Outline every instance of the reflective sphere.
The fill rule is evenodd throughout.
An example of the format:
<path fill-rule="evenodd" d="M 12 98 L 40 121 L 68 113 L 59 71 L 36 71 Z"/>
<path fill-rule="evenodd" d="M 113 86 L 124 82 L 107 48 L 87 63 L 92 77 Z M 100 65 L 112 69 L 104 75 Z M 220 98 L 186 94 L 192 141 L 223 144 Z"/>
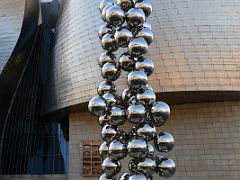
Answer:
<path fill-rule="evenodd" d="M 146 111 L 144 106 L 140 104 L 136 104 L 134 105 L 130 105 L 127 110 L 127 117 L 129 121 L 130 122 L 134 124 L 138 124 L 144 121 L 145 115 L 146 115 Z"/>
<path fill-rule="evenodd" d="M 123 159 L 127 154 L 126 144 L 118 140 L 114 140 L 114 141 L 110 143 L 109 148 L 109 153 L 112 159 L 117 160 Z"/>
<path fill-rule="evenodd" d="M 142 173 L 148 176 L 150 176 L 154 174 L 155 172 L 156 167 L 156 163 L 153 157 L 149 156 L 146 156 L 146 157 L 138 161 L 137 166 L 137 168 L 138 172 Z"/>
<path fill-rule="evenodd" d="M 151 109 L 151 115 L 153 122 L 156 126 L 160 126 L 164 124 L 165 124 L 165 123 L 170 115 L 170 107 L 164 102 L 159 101 L 159 102 L 154 103 Z"/>
<path fill-rule="evenodd" d="M 116 92 L 116 88 L 114 84 L 110 81 L 102 81 L 98 86 L 97 90 L 98 94 L 102 96 L 104 94 L 108 92 L 116 93 L 114 92 Z"/>
<path fill-rule="evenodd" d="M 148 144 L 148 155 L 154 156 L 155 149 L 154 148 L 151 144 Z"/>
<path fill-rule="evenodd" d="M 133 7 L 134 3 L 133 4 L 132 0 L 117 0 L 117 5 L 119 5 L 124 11 L 128 11 L 129 9 Z"/>
<path fill-rule="evenodd" d="M 133 71 L 129 73 L 127 78 L 128 84 L 131 87 L 129 88 L 135 89 L 144 88 L 146 85 L 148 81 L 148 79 L 146 73 L 140 70 L 141 71 Z"/>
<path fill-rule="evenodd" d="M 110 81 L 114 81 L 118 79 L 120 75 L 120 71 L 118 67 L 112 63 L 107 63 L 103 65 L 102 70 L 102 74 L 103 78 L 104 78 Z"/>
<path fill-rule="evenodd" d="M 101 14 L 102 20 L 105 21 L 106 21 L 106 13 L 108 9 L 112 6 L 114 5 L 107 5 L 109 6 L 105 6 L 102 11 Z"/>
<path fill-rule="evenodd" d="M 149 76 L 153 73 L 154 69 L 154 64 L 152 60 L 147 57 L 142 57 L 144 58 L 140 58 L 140 60 L 135 63 L 135 69 L 138 70 L 143 70 L 147 75 L 148 76 Z"/>
<path fill-rule="evenodd" d="M 149 28 L 151 30 L 152 29 L 151 22 L 150 24 L 149 20 L 146 19 L 144 23 L 143 24 L 144 29 L 145 28 Z"/>
<path fill-rule="evenodd" d="M 176 166 L 173 160 L 171 159 L 165 158 L 161 158 L 161 160 L 157 162 L 157 166 L 156 170 L 159 175 L 159 176 L 163 177 L 168 178 L 174 175 L 174 174 L 176 170 Z"/>
<path fill-rule="evenodd" d="M 137 127 L 135 126 L 133 126 L 129 132 L 128 135 L 129 133 L 129 138 L 132 139 L 136 138 L 137 136 L 136 131 Z"/>
<path fill-rule="evenodd" d="M 106 100 L 108 106 L 113 106 L 117 104 L 118 103 L 118 99 L 116 95 L 117 94 L 110 93 L 109 92 L 105 93 L 102 97 Z"/>
<path fill-rule="evenodd" d="M 136 134 L 140 137 L 141 137 L 147 141 L 149 141 L 153 140 L 154 137 L 157 131 L 156 130 L 155 126 L 145 123 L 143 123 L 139 125 L 136 130 Z"/>
<path fill-rule="evenodd" d="M 157 167 L 165 158 L 165 160 L 168 159 L 163 156 L 158 154 L 158 155 L 155 156 L 155 160 Z"/>
<path fill-rule="evenodd" d="M 134 173 L 135 172 L 137 172 L 137 159 L 131 159 L 129 162 L 128 166 L 130 171 Z"/>
<path fill-rule="evenodd" d="M 105 158 L 108 156 L 108 152 L 109 148 L 106 142 L 103 142 L 99 147 L 99 155 L 102 156 L 100 157 L 104 159 Z"/>
<path fill-rule="evenodd" d="M 115 39 L 117 43 L 117 45 L 119 45 L 121 47 L 127 47 L 128 44 L 133 36 L 132 32 L 125 28 L 121 28 L 117 30 L 114 35 Z"/>
<path fill-rule="evenodd" d="M 106 115 L 102 115 L 104 116 L 100 116 L 99 119 L 99 123 L 102 127 L 106 125 L 108 123 L 108 119 Z"/>
<path fill-rule="evenodd" d="M 105 114 L 106 112 L 106 106 L 107 106 L 106 102 L 103 98 L 99 96 L 97 96 L 93 97 L 89 102 L 88 105 L 88 109 L 93 115 L 97 116 L 101 116 Z"/>
<path fill-rule="evenodd" d="M 145 54 L 147 53 L 148 49 L 148 45 L 144 38 L 136 38 L 132 40 L 131 40 L 129 44 L 128 45 L 128 50 L 131 56 L 136 57 L 140 57 Z"/>
<path fill-rule="evenodd" d="M 156 102 L 156 97 L 155 93 L 151 90 L 147 88 L 146 88 L 141 92 L 139 92 L 136 96 L 137 99 L 141 104 L 148 105 L 154 104 L 155 100 Z"/>
<path fill-rule="evenodd" d="M 116 58 L 114 54 L 106 52 L 105 52 L 101 54 L 98 60 L 99 66 L 101 67 L 106 63 L 110 62 L 111 63 L 116 64 Z"/>
<path fill-rule="evenodd" d="M 117 107 L 113 107 L 110 109 L 108 119 L 109 117 L 109 122 L 111 125 L 115 125 L 118 126 L 124 124 L 126 120 L 126 112 L 124 108 L 119 106 Z"/>
<path fill-rule="evenodd" d="M 128 142 L 127 149 L 130 156 L 134 158 L 142 158 L 146 156 L 148 152 L 147 143 L 144 139 L 140 138 L 135 138 L 133 139 Z"/>
<path fill-rule="evenodd" d="M 120 129 L 117 131 L 119 131 L 116 138 L 117 139 L 123 142 L 127 142 L 129 139 L 129 137 L 127 133 Z"/>
<path fill-rule="evenodd" d="M 145 175 L 139 174 L 134 174 L 130 175 L 130 177 L 126 180 L 148 180 L 148 179 Z"/>
<path fill-rule="evenodd" d="M 119 59 L 119 63 L 122 70 L 127 71 L 132 71 L 134 66 L 134 58 L 129 55 L 130 54 L 125 53 L 121 55 Z"/>
<path fill-rule="evenodd" d="M 110 33 L 111 35 L 112 31 L 112 28 L 108 25 L 102 25 L 99 30 L 98 34 L 100 39 L 102 39 L 102 38 L 105 34 Z"/>
<path fill-rule="evenodd" d="M 144 12 L 146 17 L 148 17 L 152 12 L 152 5 L 150 1 L 151 0 L 143 0 L 136 2 L 135 7 L 137 8 L 141 8 Z"/>
<path fill-rule="evenodd" d="M 128 88 L 126 89 L 122 92 L 122 99 L 125 103 L 126 102 L 132 97 L 132 93 L 131 92 Z"/>
<path fill-rule="evenodd" d="M 145 40 L 148 44 L 149 46 L 152 42 L 154 37 L 153 33 L 150 28 L 144 28 L 138 32 L 136 36 L 136 38 L 144 38 Z"/>
<path fill-rule="evenodd" d="M 154 91 L 152 87 L 152 85 L 151 87 L 148 83 L 146 86 L 147 90 L 148 89 L 154 92 Z"/>
<path fill-rule="evenodd" d="M 118 132 L 117 128 L 116 128 L 113 126 L 109 125 L 105 125 L 102 129 L 101 134 L 102 139 L 108 143 L 110 143 L 116 136 Z"/>
<path fill-rule="evenodd" d="M 106 19 L 108 23 L 116 27 L 119 26 L 124 23 L 124 19 L 125 17 L 124 12 L 119 6 L 113 5 L 115 6 L 112 6 L 107 10 L 106 15 Z"/>
<path fill-rule="evenodd" d="M 114 177 L 109 177 L 105 174 L 107 173 L 102 174 L 99 178 L 99 180 L 116 180 L 116 178 Z"/>
<path fill-rule="evenodd" d="M 102 37 L 102 45 L 103 49 L 104 49 L 109 52 L 113 52 L 117 50 L 118 48 L 117 43 L 116 45 L 116 41 L 113 35 L 108 33 L 106 34 Z"/>
<path fill-rule="evenodd" d="M 160 152 L 168 152 L 172 150 L 174 146 L 174 139 L 172 135 L 170 133 L 166 132 L 162 132 L 158 134 L 154 137 L 154 145 L 156 149 Z"/>
<path fill-rule="evenodd" d="M 116 174 L 120 172 L 121 168 L 121 163 L 118 161 L 116 161 L 108 157 L 102 162 L 102 170 L 105 172 L 107 177 L 111 177 L 116 175 Z"/>
<path fill-rule="evenodd" d="M 127 20 L 128 24 L 132 25 L 130 26 L 138 27 L 142 26 L 146 18 L 145 14 L 143 10 L 139 8 L 134 8 L 130 9 L 127 13 Z"/>
<path fill-rule="evenodd" d="M 121 175 L 119 180 L 127 180 L 131 174 L 129 173 L 125 173 Z"/>
<path fill-rule="evenodd" d="M 114 5 L 114 0 L 102 0 L 100 3 L 100 7 L 99 8 L 101 12 L 102 12 L 105 7 Z"/>

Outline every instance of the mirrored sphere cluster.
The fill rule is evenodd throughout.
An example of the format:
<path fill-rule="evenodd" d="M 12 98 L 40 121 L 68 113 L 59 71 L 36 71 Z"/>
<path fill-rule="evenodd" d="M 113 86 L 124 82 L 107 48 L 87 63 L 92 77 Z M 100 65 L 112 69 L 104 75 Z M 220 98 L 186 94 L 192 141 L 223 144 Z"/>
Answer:
<path fill-rule="evenodd" d="M 88 109 L 93 115 L 98 117 L 98 122 L 102 128 L 101 135 L 103 142 L 99 147 L 99 154 L 102 159 L 102 167 L 103 173 L 99 178 L 99 180 L 117 179 L 117 175 L 122 169 L 120 161 L 127 156 L 132 158 L 128 165 L 129 171 L 119 176 L 119 180 L 152 180 L 154 173 L 166 178 L 171 176 L 175 173 L 176 169 L 174 161 L 168 158 L 156 154 L 155 148 L 159 152 L 165 153 L 171 151 L 174 146 L 174 138 L 170 133 L 166 132 L 157 133 L 157 127 L 161 126 L 165 124 L 170 115 L 170 107 L 164 102 L 156 101 L 156 96 L 152 88 L 148 82 L 148 77 L 154 72 L 154 63 L 147 55 L 148 49 L 154 38 L 151 25 L 147 19 L 152 12 L 152 5 L 149 0 L 102 0 L 99 7 L 102 19 L 106 23 L 100 27 L 98 34 L 104 52 L 99 56 L 98 61 L 104 80 L 98 85 L 97 90 L 98 96 L 93 97 L 89 102 Z M 116 90 L 115 82 L 120 76 L 122 71 L 128 72 L 127 79 L 128 87 L 119 95 Z M 124 132 L 121 127 L 127 121 L 133 126 L 128 132 Z M 118 57 L 113 53 L 120 48 L 124 48 L 125 52 Z"/>

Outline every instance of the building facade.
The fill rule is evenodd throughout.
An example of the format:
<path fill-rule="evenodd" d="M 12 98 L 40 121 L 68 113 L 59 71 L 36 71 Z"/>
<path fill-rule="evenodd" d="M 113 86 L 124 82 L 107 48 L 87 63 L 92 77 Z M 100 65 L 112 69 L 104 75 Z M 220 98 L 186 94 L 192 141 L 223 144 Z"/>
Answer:
<path fill-rule="evenodd" d="M 157 130 L 171 132 L 175 138 L 175 147 L 169 155 L 176 163 L 177 167 L 176 174 L 170 179 L 187 180 L 236 180 L 240 177 L 240 124 L 239 120 L 240 112 L 240 26 L 240 1 L 232 0 L 151 0 L 154 9 L 150 19 L 155 37 L 154 41 L 149 48 L 149 57 L 154 61 L 155 67 L 154 73 L 148 81 L 156 93 L 158 100 L 162 100 L 170 104 L 171 110 L 171 115 L 166 125 Z M 52 40 L 52 55 L 49 59 L 47 78 L 42 94 L 40 116 L 43 121 L 54 122 L 67 121 L 69 128 L 69 139 L 68 152 L 67 171 L 61 171 L 56 177 L 54 172 L 41 174 L 52 174 L 50 175 L 18 175 L 9 173 L 1 175 L 2 179 L 17 178 L 30 179 L 34 177 L 40 179 L 47 178 L 79 179 L 84 180 L 97 178 L 93 175 L 84 176 L 84 150 L 84 141 L 99 141 L 101 128 L 98 124 L 98 120 L 87 111 L 87 103 L 89 99 L 97 94 L 96 89 L 97 84 L 102 81 L 101 72 L 96 58 L 103 52 L 98 37 L 98 30 L 102 23 L 98 8 L 100 0 L 91 1 L 87 0 L 68 0 L 63 3 L 54 32 L 54 40 Z M 123 71 L 121 78 L 115 82 L 120 94 L 126 87 L 126 75 Z M 128 128 L 128 123 L 123 127 Z"/>

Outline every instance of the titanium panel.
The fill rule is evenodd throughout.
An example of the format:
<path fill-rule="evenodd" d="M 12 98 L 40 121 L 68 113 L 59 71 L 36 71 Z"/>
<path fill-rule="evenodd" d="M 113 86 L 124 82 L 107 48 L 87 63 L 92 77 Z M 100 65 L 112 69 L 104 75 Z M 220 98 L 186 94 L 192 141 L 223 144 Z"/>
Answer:
<path fill-rule="evenodd" d="M 0 3 L 0 75 L 1 73 L 3 68 L 10 56 L 16 44 L 20 34 L 23 20 L 25 1 L 21 0 L 1 0 Z"/>
<path fill-rule="evenodd" d="M 150 78 L 150 83 L 156 92 L 160 93 L 189 92 L 202 92 L 211 91 L 215 92 L 224 91 L 240 91 L 240 63 L 239 59 L 240 55 L 240 20 L 239 16 L 240 12 L 240 1 L 233 0 L 225 1 L 211 0 L 207 1 L 193 0 L 185 1 L 187 0 L 151 0 L 154 10 L 150 18 L 153 29 L 155 35 L 155 39 L 149 49 L 149 54 L 155 64 L 155 72 Z M 57 24 L 52 66 L 49 76 L 49 81 L 45 97 L 50 97 L 46 100 L 45 113 L 52 112 L 64 108 L 86 102 L 93 96 L 97 94 L 96 89 L 97 84 L 102 80 L 97 60 L 102 51 L 98 37 L 98 30 L 102 23 L 99 14 L 98 7 L 100 0 L 93 1 L 85 0 L 68 0 L 65 4 Z M 120 92 L 126 87 L 126 77 L 124 74 L 116 83 Z"/>

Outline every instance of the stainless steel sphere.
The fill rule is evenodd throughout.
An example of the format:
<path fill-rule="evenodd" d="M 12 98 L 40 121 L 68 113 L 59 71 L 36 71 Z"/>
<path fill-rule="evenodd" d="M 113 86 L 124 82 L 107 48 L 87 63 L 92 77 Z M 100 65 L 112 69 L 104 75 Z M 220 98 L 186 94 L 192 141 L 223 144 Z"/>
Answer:
<path fill-rule="evenodd" d="M 132 71 L 134 67 L 134 58 L 129 55 L 128 53 L 125 53 L 121 55 L 118 61 L 119 61 L 119 64 L 122 70 L 127 71 Z"/>
<path fill-rule="evenodd" d="M 109 177 L 105 174 L 107 173 L 105 173 L 101 175 L 98 180 L 115 180 L 117 179 L 113 176 L 114 177 Z"/>
<path fill-rule="evenodd" d="M 152 125 L 147 123 L 143 123 L 139 125 L 136 129 L 136 134 L 140 137 L 141 137 L 147 141 L 149 141 L 153 140 L 154 136 L 155 136 L 157 131 L 156 130 L 155 126 Z"/>
<path fill-rule="evenodd" d="M 105 34 L 110 33 L 111 34 L 112 33 L 112 29 L 111 26 L 107 25 L 102 25 L 99 30 L 98 35 L 101 40 L 102 38 Z"/>
<path fill-rule="evenodd" d="M 99 155 L 102 157 L 100 158 L 104 158 L 103 159 L 107 157 L 109 153 L 109 148 L 106 142 L 103 142 L 99 147 Z"/>
<path fill-rule="evenodd" d="M 108 119 L 106 115 L 102 115 L 104 116 L 100 116 L 99 119 L 99 123 L 102 127 L 106 125 L 107 123 L 108 125 Z"/>
<path fill-rule="evenodd" d="M 153 87 L 152 89 L 152 85 L 151 87 L 148 83 L 146 86 L 146 88 L 153 91 L 154 93 Z"/>
<path fill-rule="evenodd" d="M 143 122 L 146 115 L 146 110 L 144 106 L 140 104 L 132 104 L 134 105 L 130 105 L 127 110 L 127 118 L 129 121 L 130 122 L 134 124 L 138 124 Z"/>
<path fill-rule="evenodd" d="M 130 101 L 128 100 L 132 97 L 132 93 L 131 92 L 128 88 L 126 89 L 122 92 L 122 100 L 125 102 Z"/>
<path fill-rule="evenodd" d="M 145 28 L 149 28 L 151 31 L 152 27 L 150 21 L 146 19 L 144 23 L 143 24 L 144 29 Z"/>
<path fill-rule="evenodd" d="M 162 126 L 167 120 L 170 115 L 170 107 L 164 102 L 159 101 L 159 102 L 154 103 L 151 109 L 151 114 L 152 120 L 156 127 L 157 126 Z"/>
<path fill-rule="evenodd" d="M 138 159 L 134 159 L 136 158 L 132 159 L 131 159 L 128 164 L 129 171 L 135 173 L 133 172 L 137 172 L 137 165 Z"/>
<path fill-rule="evenodd" d="M 131 174 L 127 180 L 149 180 L 146 176 L 142 174 L 137 173 L 135 174 Z"/>
<path fill-rule="evenodd" d="M 100 7 L 99 8 L 101 13 L 105 7 L 109 6 L 113 6 L 114 4 L 114 0 L 102 0 L 100 3 Z"/>
<path fill-rule="evenodd" d="M 116 138 L 117 139 L 121 141 L 126 143 L 129 139 L 129 135 L 121 129 L 117 130 L 119 131 Z"/>
<path fill-rule="evenodd" d="M 155 149 L 154 148 L 151 144 L 148 144 L 148 155 L 153 156 L 154 156 Z"/>
<path fill-rule="evenodd" d="M 159 154 L 155 156 L 155 161 L 157 166 L 164 160 L 168 159 L 166 158 L 162 155 Z"/>
<path fill-rule="evenodd" d="M 104 49 L 109 52 L 113 52 L 117 50 L 118 48 L 118 46 L 115 39 L 113 34 L 108 33 L 106 34 L 102 37 L 102 45 L 103 49 Z"/>
<path fill-rule="evenodd" d="M 106 18 L 106 13 L 108 9 L 112 6 L 114 5 L 107 5 L 109 6 L 105 6 L 102 11 L 101 14 L 102 20 L 106 22 L 107 21 Z"/>
<path fill-rule="evenodd" d="M 146 88 L 142 91 L 137 93 L 139 94 L 136 95 L 136 98 L 139 102 L 140 103 L 144 105 L 150 105 L 154 104 L 156 100 L 156 96 L 154 92 L 148 88 Z"/>
<path fill-rule="evenodd" d="M 126 144 L 124 142 L 117 140 L 115 140 L 111 142 L 109 146 L 109 153 L 112 159 L 116 160 L 120 160 L 124 158 L 127 154 Z"/>
<path fill-rule="evenodd" d="M 173 176 L 176 170 L 176 167 L 175 162 L 171 159 L 165 158 L 161 158 L 160 162 L 155 161 L 157 162 L 157 166 L 156 170 L 159 175 L 159 176 L 163 177 L 168 178 Z"/>
<path fill-rule="evenodd" d="M 133 71 L 129 73 L 127 78 L 128 84 L 131 89 L 137 89 L 144 88 L 146 85 L 148 81 L 148 79 L 146 73 L 140 70 L 136 70 L 138 71 Z"/>
<path fill-rule="evenodd" d="M 93 115 L 97 116 L 101 116 L 105 114 L 106 112 L 106 106 L 107 106 L 106 102 L 103 98 L 99 96 L 97 96 L 93 97 L 89 102 L 88 105 L 88 109 Z"/>
<path fill-rule="evenodd" d="M 110 62 L 111 63 L 116 64 L 116 58 L 114 54 L 107 52 L 105 52 L 101 54 L 98 60 L 99 66 L 101 67 L 106 63 Z"/>
<path fill-rule="evenodd" d="M 117 5 L 121 7 L 124 11 L 127 11 L 132 8 L 134 4 L 132 0 L 117 0 Z"/>
<path fill-rule="evenodd" d="M 162 132 L 158 134 L 154 137 L 154 145 L 156 149 L 160 152 L 168 152 L 172 150 L 174 146 L 174 139 L 172 135 L 170 133 L 166 132 Z"/>
<path fill-rule="evenodd" d="M 106 15 L 106 19 L 108 23 L 116 27 L 117 27 L 123 24 L 124 22 L 125 15 L 123 10 L 118 6 L 114 5 L 115 6 L 112 6 L 107 10 Z"/>
<path fill-rule="evenodd" d="M 127 180 L 131 174 L 129 173 L 124 173 L 120 176 L 119 180 Z"/>
<path fill-rule="evenodd" d="M 127 13 L 127 20 L 128 24 L 134 27 L 142 27 L 144 22 L 146 18 L 145 14 L 143 10 L 139 8 L 131 8 Z"/>
<path fill-rule="evenodd" d="M 136 57 L 140 57 L 147 53 L 148 49 L 148 44 L 145 40 L 144 38 L 134 38 L 136 39 L 132 39 L 129 43 L 128 46 L 128 50 L 131 56 Z"/>
<path fill-rule="evenodd" d="M 125 122 L 127 118 L 125 109 L 122 107 L 118 106 L 116 107 L 112 107 L 109 112 L 109 117 L 108 115 L 109 123 L 112 125 L 119 126 L 125 123 Z"/>
<path fill-rule="evenodd" d="M 139 59 L 135 64 L 135 69 L 138 70 L 142 70 L 148 75 L 146 76 L 150 76 L 154 71 L 154 64 L 152 60 L 145 56 L 145 57 Z"/>
<path fill-rule="evenodd" d="M 137 166 L 137 171 L 146 175 L 149 176 L 153 175 L 156 171 L 156 168 L 157 166 L 154 158 L 150 156 L 146 156 L 146 157 L 138 161 Z"/>
<path fill-rule="evenodd" d="M 101 135 L 102 139 L 108 143 L 109 143 L 115 138 L 118 133 L 118 129 L 115 127 L 110 125 L 106 125 L 102 128 Z"/>
<path fill-rule="evenodd" d="M 116 88 L 114 84 L 110 81 L 105 81 L 105 80 L 101 82 L 98 86 L 97 91 L 100 96 L 104 95 L 105 93 L 110 92 L 114 93 L 116 92 Z"/>
<path fill-rule="evenodd" d="M 152 12 L 152 5 L 150 1 L 151 0 L 142 0 L 135 3 L 135 5 L 136 8 L 141 8 L 144 12 L 146 17 L 148 17 Z"/>
<path fill-rule="evenodd" d="M 102 70 L 102 74 L 103 78 L 104 78 L 110 81 L 113 81 L 117 80 L 120 76 L 120 71 L 118 67 L 116 67 L 118 66 L 112 63 L 107 63 L 103 65 Z"/>
<path fill-rule="evenodd" d="M 144 139 L 140 138 L 135 138 L 133 139 L 128 142 L 127 149 L 130 156 L 134 158 L 142 158 L 146 156 L 148 152 L 147 142 Z"/>
<path fill-rule="evenodd" d="M 106 93 L 101 97 L 104 98 L 106 100 L 107 104 L 107 106 L 112 106 L 116 105 L 119 101 L 118 97 L 116 96 L 117 95 L 109 92 L 108 92 Z"/>
<path fill-rule="evenodd" d="M 117 30 L 116 31 L 114 35 L 117 45 L 121 47 L 127 47 L 128 45 L 128 44 L 133 37 L 133 35 L 131 31 L 126 28 L 120 28 Z"/>
<path fill-rule="evenodd" d="M 102 169 L 106 174 L 107 177 L 112 177 L 116 175 L 116 174 L 120 172 L 121 168 L 121 163 L 118 161 L 114 160 L 109 157 L 107 157 L 107 158 L 103 160 L 102 165 Z"/>
<path fill-rule="evenodd" d="M 154 37 L 153 33 L 150 28 L 144 28 L 138 32 L 136 36 L 136 38 L 144 38 L 145 40 L 148 44 L 149 46 L 153 41 Z"/>

